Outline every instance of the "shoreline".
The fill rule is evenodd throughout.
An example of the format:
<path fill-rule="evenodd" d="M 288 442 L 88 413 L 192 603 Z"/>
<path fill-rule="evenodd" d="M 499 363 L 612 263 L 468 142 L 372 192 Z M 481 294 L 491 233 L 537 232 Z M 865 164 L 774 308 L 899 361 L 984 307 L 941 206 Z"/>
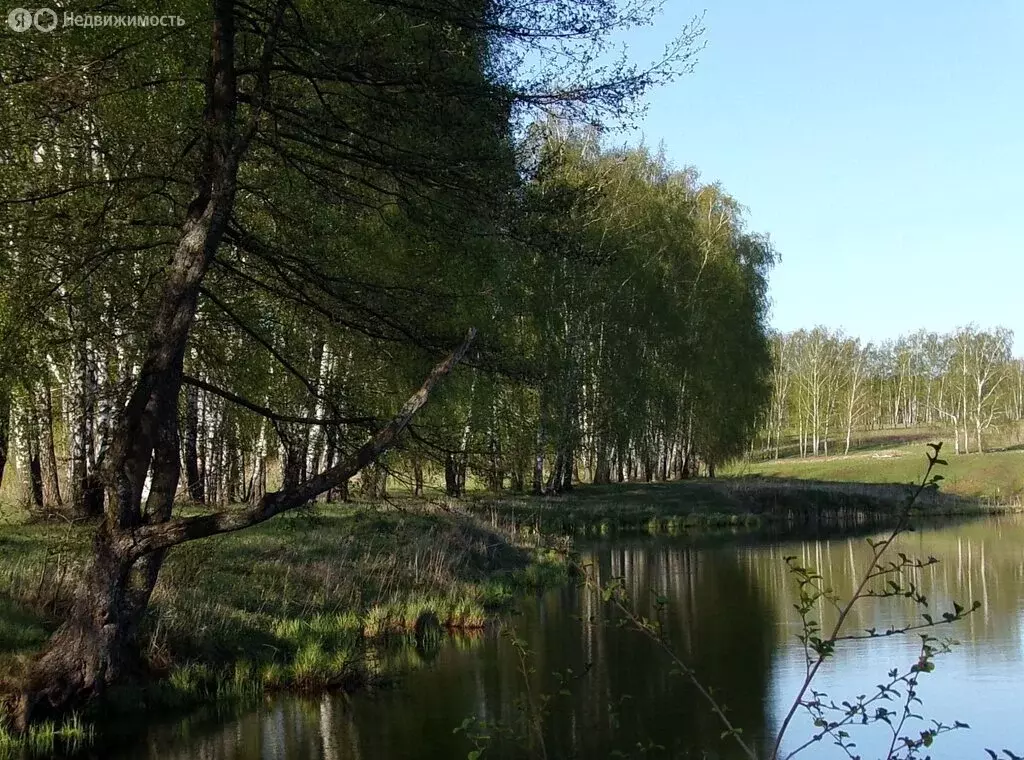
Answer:
<path fill-rule="evenodd" d="M 393 681 L 411 667 L 408 652 L 438 643 L 443 637 L 475 632 L 510 608 L 519 594 L 564 584 L 571 578 L 570 537 L 618 534 L 687 535 L 734 539 L 823 531 L 867 532 L 891 524 L 905 506 L 903 486 L 724 478 L 720 480 L 582 486 L 566 495 L 546 498 L 471 496 L 458 512 L 419 500 L 399 499 L 387 508 L 367 503 L 318 506 L 244 532 L 184 547 L 170 556 L 154 600 L 145 667 L 139 678 L 61 724 L 42 724 L 25 738 L 0 730 L 0 758 L 23 751 L 39 756 L 117 739 L 106 727 L 124 716 L 190 712 L 203 706 L 235 708 L 283 693 L 348 692 Z M 0 528 L 0 601 L 2 684 L 9 700 L 20 670 L 56 625 L 77 563 L 83 560 L 91 529 L 43 523 Z M 1020 511 L 1015 505 L 984 505 L 931 492 L 914 511 L 915 517 L 974 518 Z"/>
<path fill-rule="evenodd" d="M 484 518 L 528 526 L 542 534 L 587 536 L 617 533 L 681 534 L 726 529 L 778 531 L 839 528 L 868 530 L 892 525 L 903 513 L 916 484 L 856 483 L 753 476 L 601 485 L 584 485 L 564 494 L 544 497 L 526 496 L 485 496 L 469 502 L 468 510 Z M 1021 502 L 1000 502 L 964 497 L 927 489 L 911 510 L 911 518 L 968 518 L 1024 512 Z"/>
<path fill-rule="evenodd" d="M 154 596 L 153 612 L 143 632 L 145 663 L 132 682 L 111 690 L 102 700 L 58 723 L 42 723 L 23 738 L 7 730 L 8 708 L 0 735 L 0 758 L 27 750 L 30 755 L 47 755 L 63 745 L 73 751 L 105 736 L 104 724 L 126 716 L 195 709 L 205 704 L 238 703 L 281 692 L 350 691 L 401 675 L 401 650 L 431 645 L 442 636 L 478 630 L 509 608 L 518 594 L 563 583 L 570 577 L 564 548 L 557 550 L 535 537 L 527 539 L 453 511 L 385 508 L 371 503 L 318 505 L 243 532 L 181 547 L 169 556 Z M 85 560 L 93 527 L 40 523 L 0 527 L 0 681 L 5 705 L 10 705 L 24 667 L 55 629 L 69 603 L 76 568 Z"/>

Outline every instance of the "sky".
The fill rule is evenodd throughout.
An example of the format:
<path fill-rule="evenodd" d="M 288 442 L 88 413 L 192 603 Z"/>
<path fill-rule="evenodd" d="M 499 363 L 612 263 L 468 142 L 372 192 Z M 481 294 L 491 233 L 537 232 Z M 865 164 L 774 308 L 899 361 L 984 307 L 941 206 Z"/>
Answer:
<path fill-rule="evenodd" d="M 971 321 L 983 327 L 1002 325 L 1015 331 L 1015 355 L 1024 355 L 1024 61 L 1024 0 L 846 2 L 779 0 L 710 0 L 704 20 L 706 45 L 692 73 L 650 94 L 646 117 L 622 139 L 664 145 L 673 164 L 697 166 L 705 181 L 716 181 L 748 208 L 748 228 L 769 234 L 782 258 L 771 275 L 772 325 L 783 331 L 822 324 L 874 342 L 925 328 L 943 333 Z M 633 58 L 656 54 L 668 37 L 705 6 L 684 0 L 670 0 L 658 26 L 629 36 Z"/>

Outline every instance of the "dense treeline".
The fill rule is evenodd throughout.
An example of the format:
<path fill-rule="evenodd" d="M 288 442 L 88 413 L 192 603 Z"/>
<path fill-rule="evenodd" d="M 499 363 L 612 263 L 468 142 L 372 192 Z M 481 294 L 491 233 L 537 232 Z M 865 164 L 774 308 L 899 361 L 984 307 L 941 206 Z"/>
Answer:
<path fill-rule="evenodd" d="M 763 451 L 777 457 L 787 442 L 795 439 L 800 456 L 848 453 L 854 432 L 887 428 L 939 427 L 952 433 L 955 453 L 985 450 L 986 432 L 1024 420 L 1024 361 L 1012 356 L 1013 333 L 1003 327 L 985 331 L 972 325 L 944 334 L 923 331 L 876 345 L 822 327 L 771 336 L 773 360 L 772 399 L 758 438 Z"/>
<path fill-rule="evenodd" d="M 690 25 L 649 67 L 606 61 L 608 35 L 653 21 L 658 2 L 471 0 L 440 4 L 192 1 L 175 10 L 189 23 L 169 29 L 98 27 L 8 37 L 2 50 L 0 312 L 0 451 L 13 456 L 21 499 L 33 509 L 99 518 L 91 564 L 83 572 L 66 620 L 26 677 L 18 707 L 19 725 L 93 695 L 136 669 L 140 629 L 167 550 L 186 541 L 245 528 L 316 499 L 345 498 L 351 485 L 380 497 L 392 473 L 420 491 L 432 469 L 456 497 L 474 472 L 490 487 L 560 491 L 579 479 L 684 477 L 701 462 L 707 469 L 746 446 L 769 395 L 770 352 L 765 327 L 765 279 L 774 257 L 766 239 L 745 231 L 739 205 L 721 189 L 643 149 L 602 149 L 600 122 L 629 117 L 644 91 L 689 69 L 701 29 Z M 183 501 L 210 507 L 180 515 Z"/>
<path fill-rule="evenodd" d="M 411 439 L 384 466 L 361 473 L 359 486 L 371 496 L 383 496 L 388 472 L 420 493 L 430 472 L 442 475 L 448 495 L 460 495 L 470 473 L 491 488 L 559 492 L 577 480 L 599 481 L 680 478 L 741 452 L 767 400 L 770 355 L 765 334 L 766 276 L 773 254 L 765 239 L 744 232 L 738 204 L 718 186 L 701 184 L 693 171 L 677 171 L 643 148 L 602 150 L 595 136 L 548 124 L 530 130 L 532 156 L 516 235 L 498 243 L 500 290 L 482 297 L 493 313 L 482 339 L 494 345 L 421 416 Z M 231 289 L 227 283 L 203 293 L 178 410 L 183 477 L 178 498 L 211 505 L 255 501 L 271 486 L 290 485 L 334 464 L 344 448 L 415 376 L 419 363 L 393 342 L 387 359 L 381 355 L 381 339 L 353 328 L 309 321 L 273 292 Z M 123 272 L 88 280 L 88 310 L 57 284 L 41 321 L 21 333 L 32 350 L 8 376 L 9 439 L 22 499 L 31 510 L 99 514 L 104 500 L 100 469 L 110 443 L 112 412 L 123 405 L 140 348 L 130 323 L 112 311 L 95 312 L 95 304 L 114 304 Z M 389 244 L 367 242 L 367 265 L 401 279 L 406 260 L 387 255 L 408 242 L 383 229 Z M 321 498 L 347 498 L 345 481 Z M 466 280 L 464 273 L 451 272 L 448 288 Z M 93 315 L 79 326 L 66 314 Z M 446 272 L 434 272 L 440 292 Z"/>
<path fill-rule="evenodd" d="M 593 137 L 554 134 L 546 126 L 533 131 L 523 224 L 524 255 L 518 259 L 505 306 L 508 316 L 499 327 L 505 347 L 526 362 L 528 381 L 478 371 L 455 381 L 458 394 L 424 413 L 422 428 L 429 442 L 447 453 L 448 491 L 458 493 L 467 467 L 494 490 L 503 486 L 549 493 L 569 488 L 575 480 L 602 482 L 687 476 L 701 462 L 707 467 L 741 451 L 767 398 L 770 357 L 765 336 L 766 276 L 773 254 L 765 239 L 744 232 L 738 204 L 718 186 L 701 184 L 692 171 L 673 171 L 662 158 L 640 149 L 601 151 Z M 431 424 L 444 433 L 432 437 Z"/>

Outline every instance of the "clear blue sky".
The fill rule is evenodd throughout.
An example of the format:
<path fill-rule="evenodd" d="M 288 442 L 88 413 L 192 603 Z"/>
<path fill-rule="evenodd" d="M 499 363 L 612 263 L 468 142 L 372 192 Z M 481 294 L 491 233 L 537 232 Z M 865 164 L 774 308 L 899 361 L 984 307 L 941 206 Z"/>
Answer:
<path fill-rule="evenodd" d="M 772 326 L 785 330 L 824 324 L 873 341 L 927 327 L 941 332 L 972 321 L 984 326 L 1004 325 L 1014 330 L 1016 355 L 1024 353 L 1024 55 L 1024 0 L 841 2 L 726 0 L 709 5 L 705 19 L 707 45 L 693 74 L 653 93 L 641 128 L 644 141 L 654 147 L 663 140 L 672 163 L 697 166 L 705 180 L 718 180 L 749 209 L 750 228 L 770 234 L 783 259 L 771 276 Z M 670 0 L 661 24 L 629 39 L 638 60 L 660 48 L 667 35 L 704 7 L 685 0 Z"/>

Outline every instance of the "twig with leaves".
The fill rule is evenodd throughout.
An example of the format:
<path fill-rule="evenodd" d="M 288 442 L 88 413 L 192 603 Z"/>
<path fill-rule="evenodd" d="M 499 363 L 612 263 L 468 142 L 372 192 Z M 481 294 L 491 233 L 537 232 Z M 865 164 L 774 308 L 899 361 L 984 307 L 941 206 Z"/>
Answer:
<path fill-rule="evenodd" d="M 905 733 L 909 721 L 924 719 L 914 711 L 918 703 L 918 680 L 921 674 L 933 671 L 935 656 L 949 651 L 956 642 L 922 633 L 918 661 L 904 671 L 891 670 L 885 683 L 879 684 L 875 692 L 837 703 L 812 687 L 823 663 L 833 656 L 839 642 L 868 640 L 912 633 L 958 622 L 981 606 L 977 601 L 967 607 L 956 602 L 937 620 L 928 612 L 921 612 L 922 622 L 912 622 L 905 625 L 847 633 L 843 630 L 855 606 L 865 598 L 907 598 L 922 608 L 928 608 L 928 600 L 913 581 L 904 582 L 904 575 L 939 562 L 933 557 L 922 560 L 898 552 L 895 559 L 885 559 L 897 538 L 909 530 L 912 509 L 926 489 L 937 489 L 943 476 L 933 473 L 935 467 L 948 464 L 940 457 L 941 443 L 929 444 L 928 465 L 924 477 L 910 496 L 892 529 L 880 540 L 868 540 L 872 550 L 870 563 L 847 600 L 841 599 L 814 568 L 800 564 L 796 557 L 786 557 L 787 569 L 796 578 L 800 596 L 796 607 L 802 624 L 796 636 L 804 648 L 805 676 L 772 742 L 769 760 L 788 760 L 825 739 L 830 739 L 851 758 L 860 760 L 848 730 L 851 726 L 885 722 L 892 734 L 886 760 L 909 760 L 941 734 L 969 727 L 958 720 L 950 725 L 935 721 L 918 733 Z M 674 673 L 689 679 L 723 726 L 722 737 L 732 736 L 747 759 L 757 760 L 758 754 L 753 744 L 728 717 L 726 708 L 711 688 L 701 683 L 694 670 L 681 659 L 667 638 L 661 621 L 668 599 L 655 595 L 655 621 L 634 612 L 621 577 L 596 590 L 623 615 L 623 623 L 653 639 L 671 660 Z M 802 709 L 809 714 L 817 731 L 791 751 L 783 752 L 782 744 L 795 716 Z M 827 603 L 836 612 L 836 620 L 825 632 L 813 613 L 820 603 Z M 901 699 L 902 710 L 893 710 L 885 705 Z M 588 586 L 595 587 L 591 573 L 586 572 Z"/>

